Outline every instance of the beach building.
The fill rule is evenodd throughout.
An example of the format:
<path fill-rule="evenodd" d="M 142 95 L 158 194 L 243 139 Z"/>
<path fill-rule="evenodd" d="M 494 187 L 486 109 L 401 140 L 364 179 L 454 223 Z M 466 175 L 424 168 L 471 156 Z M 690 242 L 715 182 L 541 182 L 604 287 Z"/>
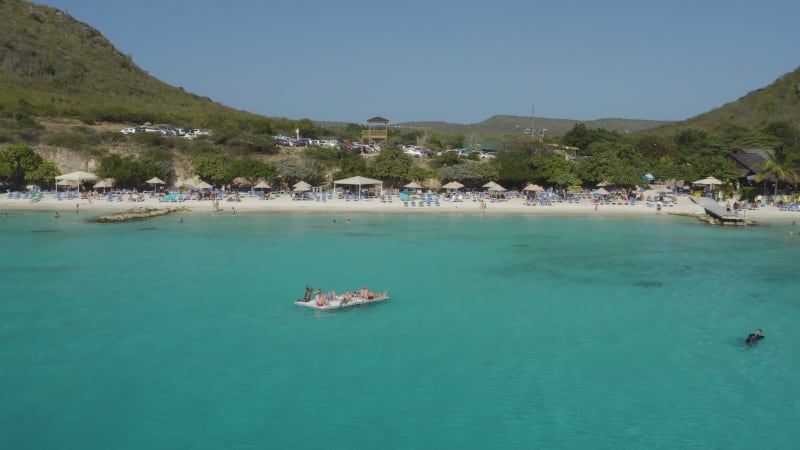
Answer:
<path fill-rule="evenodd" d="M 388 126 L 389 120 L 378 116 L 377 116 L 367 120 L 367 128 L 362 131 L 362 142 L 369 144 L 385 144 L 388 140 Z"/>
<path fill-rule="evenodd" d="M 733 162 L 740 173 L 739 180 L 742 185 L 751 184 L 755 181 L 756 176 L 764 170 L 760 165 L 770 157 L 770 150 L 752 147 L 741 147 L 728 154 L 728 158 Z M 768 179 L 770 182 L 774 181 L 773 177 Z"/>

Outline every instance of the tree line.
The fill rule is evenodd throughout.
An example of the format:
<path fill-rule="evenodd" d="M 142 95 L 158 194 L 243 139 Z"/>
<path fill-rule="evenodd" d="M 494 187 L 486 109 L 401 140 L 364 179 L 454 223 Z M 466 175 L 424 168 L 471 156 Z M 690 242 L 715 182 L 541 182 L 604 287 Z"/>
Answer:
<path fill-rule="evenodd" d="M 516 137 L 503 139 L 494 159 L 478 160 L 475 154 L 465 157 L 452 152 L 440 152 L 435 156 L 419 159 L 406 154 L 397 146 L 388 146 L 376 155 L 364 156 L 343 148 L 304 147 L 296 157 L 273 158 L 267 162 L 259 151 L 243 152 L 222 144 L 195 142 L 187 153 L 191 162 L 193 174 L 215 185 L 228 184 L 241 177 L 252 182 L 263 178 L 275 186 L 290 186 L 301 180 L 320 186 L 330 186 L 335 179 L 361 175 L 383 180 L 386 186 L 398 187 L 411 181 L 437 179 L 444 183 L 455 180 L 469 187 L 476 187 L 493 180 L 507 187 L 521 187 L 530 182 L 562 188 L 573 186 L 592 187 L 601 182 L 628 188 L 643 183 L 642 174 L 650 173 L 661 179 L 696 180 L 710 175 L 729 183 L 740 179 L 739 171 L 727 155 L 737 147 L 758 147 L 772 149 L 757 181 L 770 179 L 790 185 L 796 184 L 800 167 L 799 129 L 790 123 L 772 123 L 759 130 L 733 129 L 720 136 L 689 128 L 669 137 L 650 134 L 626 135 L 601 129 L 589 129 L 579 123 L 559 139 L 545 143 Z M 96 173 L 102 178 L 114 178 L 119 187 L 144 189 L 146 180 L 154 176 L 174 180 L 174 148 L 158 144 L 168 141 L 160 136 L 136 137 L 149 145 L 137 156 L 108 153 L 101 157 Z M 53 161 L 44 161 L 28 144 L 11 144 L 0 150 L 0 181 L 9 189 L 19 189 L 29 183 L 50 187 L 58 171 Z M 432 149 L 457 142 L 460 136 L 432 136 Z M 313 136 L 319 132 L 308 122 L 306 132 Z M 412 136 L 394 136 L 406 140 L 416 137 Z M 235 139 L 220 136 L 215 132 L 216 139 Z"/>

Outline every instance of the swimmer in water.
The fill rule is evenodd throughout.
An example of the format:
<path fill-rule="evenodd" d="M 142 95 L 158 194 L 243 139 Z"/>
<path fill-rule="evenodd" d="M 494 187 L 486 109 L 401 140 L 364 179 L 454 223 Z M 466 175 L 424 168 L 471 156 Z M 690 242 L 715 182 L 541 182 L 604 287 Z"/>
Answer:
<path fill-rule="evenodd" d="M 755 333 L 750 333 L 746 339 L 746 343 L 751 344 L 757 343 L 759 341 L 763 339 L 764 339 L 763 330 L 759 328 L 760 329 L 757 329 Z"/>

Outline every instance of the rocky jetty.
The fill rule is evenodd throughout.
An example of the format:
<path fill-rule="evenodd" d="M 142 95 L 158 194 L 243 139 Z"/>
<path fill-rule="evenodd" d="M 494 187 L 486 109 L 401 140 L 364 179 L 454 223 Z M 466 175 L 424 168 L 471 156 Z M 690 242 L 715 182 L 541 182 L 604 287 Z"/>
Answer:
<path fill-rule="evenodd" d="M 122 212 L 97 217 L 94 221 L 100 223 L 116 223 L 143 220 L 166 215 L 178 212 L 186 212 L 191 211 L 187 208 L 180 207 L 158 208 L 150 208 L 143 207 L 139 208 L 135 208 Z"/>

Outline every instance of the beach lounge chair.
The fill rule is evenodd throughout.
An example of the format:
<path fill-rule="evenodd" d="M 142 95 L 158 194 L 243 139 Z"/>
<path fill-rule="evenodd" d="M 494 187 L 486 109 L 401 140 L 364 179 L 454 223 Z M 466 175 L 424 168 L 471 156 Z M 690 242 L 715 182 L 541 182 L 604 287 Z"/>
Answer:
<path fill-rule="evenodd" d="M 406 207 L 410 206 L 409 205 L 409 201 L 405 200 L 403 202 L 403 206 Z"/>

